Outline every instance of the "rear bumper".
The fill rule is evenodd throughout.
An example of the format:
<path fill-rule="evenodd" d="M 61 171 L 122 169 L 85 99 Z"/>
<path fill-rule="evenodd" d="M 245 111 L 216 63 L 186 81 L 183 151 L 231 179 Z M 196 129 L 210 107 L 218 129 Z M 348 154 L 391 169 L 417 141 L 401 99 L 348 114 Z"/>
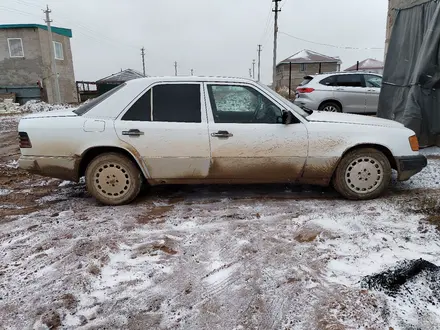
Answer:
<path fill-rule="evenodd" d="M 405 181 L 421 171 L 427 166 L 427 158 L 422 155 L 416 155 L 418 156 L 396 157 L 397 168 L 398 172 L 398 181 Z"/>
<path fill-rule="evenodd" d="M 79 158 L 71 157 L 48 157 L 26 156 L 21 156 L 18 162 L 20 168 L 34 174 L 37 174 L 42 176 L 66 180 L 73 181 L 78 181 L 78 176 Z"/>
<path fill-rule="evenodd" d="M 304 107 L 304 106 L 312 110 L 318 110 L 319 104 L 318 105 L 315 101 L 305 98 L 297 98 L 296 100 L 295 98 L 294 104 L 300 107 Z"/>

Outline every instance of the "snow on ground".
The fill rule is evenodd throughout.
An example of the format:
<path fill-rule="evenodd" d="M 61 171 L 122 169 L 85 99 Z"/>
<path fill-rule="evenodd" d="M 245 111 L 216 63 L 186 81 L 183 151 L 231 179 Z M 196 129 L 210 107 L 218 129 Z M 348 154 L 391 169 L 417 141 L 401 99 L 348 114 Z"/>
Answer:
<path fill-rule="evenodd" d="M 12 166 L 15 156 L 12 147 L 4 145 L 6 153 L 0 154 L 0 302 L 0 329 L 257 329 L 328 330 L 359 329 L 430 330 L 440 329 L 440 309 L 424 299 L 429 289 L 421 279 L 405 286 L 409 294 L 390 297 L 382 292 L 362 289 L 361 278 L 389 269 L 401 260 L 422 258 L 440 266 L 440 212 L 439 197 L 440 149 L 423 150 L 429 158 L 429 167 L 408 182 L 391 184 L 389 193 L 376 201 L 356 202 L 343 200 L 331 189 L 293 187 L 281 185 L 188 187 L 174 186 L 154 188 L 129 206 L 107 207 L 99 205 L 85 191 L 84 185 L 47 179 L 29 175 Z M 13 122 L 0 121 L 0 133 L 8 131 Z"/>

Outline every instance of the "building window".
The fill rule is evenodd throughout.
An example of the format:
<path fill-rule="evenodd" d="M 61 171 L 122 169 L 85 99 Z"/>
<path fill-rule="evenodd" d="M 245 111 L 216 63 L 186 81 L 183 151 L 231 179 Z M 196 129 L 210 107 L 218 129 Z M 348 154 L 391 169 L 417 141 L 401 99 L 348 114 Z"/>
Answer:
<path fill-rule="evenodd" d="M 22 39 L 20 38 L 9 38 L 8 41 L 9 50 L 10 56 L 11 58 L 16 57 L 24 57 L 24 53 Z"/>
<path fill-rule="evenodd" d="M 63 47 L 62 43 L 54 41 L 54 45 L 55 59 L 60 60 L 64 60 Z"/>
<path fill-rule="evenodd" d="M 302 72 L 306 72 L 307 70 L 307 64 L 303 64 L 305 63 L 301 64 L 300 65 L 300 71 Z"/>

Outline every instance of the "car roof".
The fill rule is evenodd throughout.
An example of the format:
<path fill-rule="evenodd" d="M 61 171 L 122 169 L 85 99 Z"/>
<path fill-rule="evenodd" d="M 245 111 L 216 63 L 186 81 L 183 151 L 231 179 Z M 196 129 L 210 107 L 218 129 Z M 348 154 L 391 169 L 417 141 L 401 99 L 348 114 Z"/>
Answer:
<path fill-rule="evenodd" d="M 375 72 L 361 71 L 337 71 L 333 72 L 327 72 L 319 74 L 304 76 L 307 77 L 314 77 L 312 78 L 319 77 L 325 77 L 335 75 L 345 75 L 364 74 L 368 74 L 372 75 L 383 76 L 380 74 Z"/>
<path fill-rule="evenodd" d="M 149 85 L 153 83 L 160 82 L 224 82 L 245 83 L 255 83 L 255 80 L 250 79 L 246 78 L 233 77 L 215 76 L 159 76 L 153 77 L 155 76 L 149 76 L 151 77 L 140 78 L 128 81 L 127 84 L 140 84 Z"/>

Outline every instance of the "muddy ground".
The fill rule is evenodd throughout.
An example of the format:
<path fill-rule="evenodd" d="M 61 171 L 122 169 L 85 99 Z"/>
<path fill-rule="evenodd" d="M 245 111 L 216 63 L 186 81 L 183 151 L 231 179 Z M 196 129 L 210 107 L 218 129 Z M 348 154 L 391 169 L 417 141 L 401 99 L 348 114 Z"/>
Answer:
<path fill-rule="evenodd" d="M 401 261 L 421 258 L 440 266 L 440 149 L 424 150 L 429 158 L 429 167 L 407 183 L 393 182 L 387 195 L 375 201 L 352 202 L 341 199 L 332 189 L 278 185 L 238 186 L 172 186 L 155 188 L 137 199 L 134 204 L 122 207 L 103 207 L 87 194 L 83 185 L 29 175 L 17 168 L 17 117 L 0 117 L 0 329 L 309 329 L 330 330 L 365 329 L 440 329 L 440 310 L 423 296 L 426 290 L 414 289 L 408 283 L 408 296 L 389 297 L 386 293 L 362 288 L 360 282 L 363 277 L 383 271 Z"/>

